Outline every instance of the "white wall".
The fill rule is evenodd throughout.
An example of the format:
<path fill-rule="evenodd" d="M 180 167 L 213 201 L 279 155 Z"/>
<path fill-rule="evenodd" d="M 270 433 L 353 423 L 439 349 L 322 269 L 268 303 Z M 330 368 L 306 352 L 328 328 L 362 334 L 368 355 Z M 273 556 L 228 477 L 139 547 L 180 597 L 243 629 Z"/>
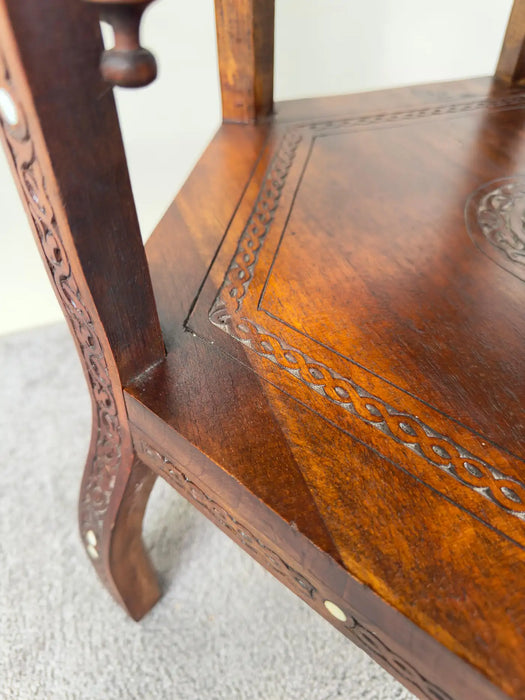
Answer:
<path fill-rule="evenodd" d="M 481 75 L 493 72 L 512 0 L 365 0 L 277 0 L 276 21 L 276 99 L 367 90 L 389 86 Z M 160 63 L 160 78 L 149 88 L 135 91 L 116 91 L 129 163 L 144 239 L 150 232 L 198 158 L 219 123 L 220 113 L 212 0 L 193 0 L 189 3 L 172 0 L 159 0 L 146 14 L 143 43 L 154 51 Z M 35 247 L 4 158 L 0 156 L 0 240 L 4 263 L 0 277 L 0 334 L 57 320 L 62 317 Z"/>

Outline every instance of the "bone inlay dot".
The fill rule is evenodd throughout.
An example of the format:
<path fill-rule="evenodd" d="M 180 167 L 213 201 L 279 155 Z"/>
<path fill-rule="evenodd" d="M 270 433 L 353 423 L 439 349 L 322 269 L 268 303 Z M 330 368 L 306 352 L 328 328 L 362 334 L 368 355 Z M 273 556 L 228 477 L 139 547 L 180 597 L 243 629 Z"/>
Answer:
<path fill-rule="evenodd" d="M 340 621 L 344 622 L 348 619 L 346 615 L 341 608 L 331 601 L 325 599 L 324 604 L 326 608 L 330 613 L 333 616 Z"/>
<path fill-rule="evenodd" d="M 13 126 L 17 124 L 19 119 L 18 116 L 18 112 L 14 102 L 10 95 L 4 88 L 0 88 L 0 112 L 4 121 Z"/>
<path fill-rule="evenodd" d="M 95 560 L 99 558 L 99 554 L 97 550 L 93 545 L 89 544 L 88 544 L 86 548 L 89 555 L 93 560 Z"/>

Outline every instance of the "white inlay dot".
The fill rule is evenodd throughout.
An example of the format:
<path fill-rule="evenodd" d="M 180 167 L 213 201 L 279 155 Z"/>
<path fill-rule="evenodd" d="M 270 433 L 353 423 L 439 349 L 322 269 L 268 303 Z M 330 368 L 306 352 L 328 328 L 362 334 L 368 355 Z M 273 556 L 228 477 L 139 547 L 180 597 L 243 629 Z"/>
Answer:
<path fill-rule="evenodd" d="M 97 538 L 93 530 L 88 530 L 85 535 L 86 544 L 86 548 L 88 553 L 91 558 L 95 560 L 99 558 L 99 554 L 97 548 Z"/>
<path fill-rule="evenodd" d="M 0 88 L 0 112 L 4 121 L 13 126 L 17 124 L 19 120 L 17 108 L 10 94 L 4 88 Z"/>
<path fill-rule="evenodd" d="M 329 613 L 333 616 L 340 621 L 344 622 L 347 620 L 347 616 L 341 608 L 331 601 L 325 599 L 324 604 Z"/>
<path fill-rule="evenodd" d="M 88 553 L 91 558 L 95 560 L 99 558 L 99 555 L 97 549 L 93 545 L 89 544 L 88 544 L 86 548 Z"/>

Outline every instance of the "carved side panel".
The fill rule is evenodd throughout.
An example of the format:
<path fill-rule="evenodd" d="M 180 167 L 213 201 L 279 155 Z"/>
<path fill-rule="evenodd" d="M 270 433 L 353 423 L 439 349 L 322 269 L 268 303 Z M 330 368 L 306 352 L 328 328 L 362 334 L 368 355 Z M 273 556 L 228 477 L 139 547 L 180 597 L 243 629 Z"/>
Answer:
<path fill-rule="evenodd" d="M 107 357 L 92 314 L 83 299 L 56 217 L 55 208 L 62 203 L 51 201 L 46 184 L 46 179 L 36 147 L 30 132 L 28 120 L 12 79 L 5 57 L 0 53 L 0 120 L 7 152 L 35 231 L 35 236 L 48 269 L 58 297 L 78 346 L 88 380 L 94 406 L 94 419 L 93 436 L 81 494 L 80 511 L 81 530 L 89 552 L 100 574 L 99 553 L 103 522 L 106 516 L 123 452 L 123 440 L 119 412 L 110 377 Z"/>
<path fill-rule="evenodd" d="M 143 457 L 144 461 L 151 464 L 163 477 L 191 502 L 198 506 L 210 520 L 227 532 L 232 539 L 251 554 L 301 598 L 320 612 L 325 613 L 324 598 L 316 583 L 310 580 L 301 573 L 292 562 L 288 561 L 270 546 L 262 541 L 245 523 L 239 521 L 212 497 L 190 479 L 182 467 L 173 460 L 163 455 L 148 443 L 139 440 L 135 446 L 138 454 Z M 370 629 L 365 620 L 346 605 L 342 606 L 346 620 L 334 623 L 346 636 L 363 649 L 386 669 L 422 697 L 432 700 L 452 700 L 451 696 L 426 678 L 410 663 L 405 660 L 374 632 Z"/>

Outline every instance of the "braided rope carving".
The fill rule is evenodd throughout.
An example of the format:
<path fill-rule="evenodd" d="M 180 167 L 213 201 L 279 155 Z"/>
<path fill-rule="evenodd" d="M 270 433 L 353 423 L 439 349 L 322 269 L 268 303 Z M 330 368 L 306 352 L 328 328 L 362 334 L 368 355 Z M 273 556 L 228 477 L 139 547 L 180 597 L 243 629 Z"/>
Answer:
<path fill-rule="evenodd" d="M 507 476 L 497 469 L 457 444 L 450 438 L 435 430 L 418 418 L 404 411 L 400 411 L 358 385 L 352 378 L 344 377 L 325 365 L 286 343 L 273 334 L 247 319 L 234 320 L 224 306 L 216 309 L 210 317 L 211 322 L 248 347 L 258 355 L 269 360 L 317 393 L 350 413 L 368 425 L 386 434 L 396 442 L 411 450 L 429 464 L 447 473 L 460 483 L 494 503 L 506 512 L 525 521 L 525 484 L 518 480 Z"/>
<path fill-rule="evenodd" d="M 237 249 L 229 268 L 222 289 L 222 294 L 235 300 L 238 310 L 253 276 L 253 271 L 261 248 L 272 223 L 279 203 L 284 185 L 302 137 L 297 131 L 292 130 L 286 134 L 276 155 L 271 163 L 249 219 L 240 238 Z"/>
<path fill-rule="evenodd" d="M 323 597 L 315 584 L 302 574 L 271 547 L 265 543 L 244 524 L 239 521 L 187 476 L 182 467 L 173 460 L 164 456 L 153 447 L 142 440 L 138 440 L 135 446 L 139 455 L 144 457 L 146 463 L 153 461 L 156 469 L 184 496 L 200 506 L 211 521 L 225 529 L 233 540 L 262 562 L 269 571 L 284 581 L 288 587 L 318 611 L 325 612 Z M 346 621 L 335 623 L 345 635 L 366 651 L 370 656 L 381 663 L 388 671 L 429 700 L 453 700 L 450 696 L 433 683 L 428 680 L 412 665 L 391 649 L 357 617 L 355 613 L 344 606 Z"/>
<path fill-rule="evenodd" d="M 327 129 L 353 129 L 391 123 L 408 122 L 417 119 L 437 117 L 465 113 L 482 109 L 500 109 L 523 105 L 525 101 L 523 93 L 495 99 L 485 99 L 462 103 L 456 103 L 384 113 L 361 115 L 314 122 L 297 125 L 286 131 L 273 159 L 253 207 L 252 212 L 239 240 L 238 246 L 229 267 L 217 299 L 229 297 L 236 300 L 236 311 L 240 310 L 251 281 L 261 248 L 274 219 L 285 183 L 304 132 L 310 136 L 320 134 Z"/>
<path fill-rule="evenodd" d="M 367 127 L 379 124 L 403 122 L 418 119 L 445 116 L 453 114 L 461 114 L 484 109 L 500 109 L 523 105 L 525 101 L 523 94 L 518 93 L 495 99 L 480 99 L 468 102 L 444 104 L 426 107 L 383 113 L 353 116 L 344 118 L 336 118 L 332 120 L 315 121 L 307 126 L 316 134 L 326 129 L 340 128 L 351 129 L 363 126 Z"/>
<path fill-rule="evenodd" d="M 423 459 L 429 464 L 440 469 L 468 488 L 494 503 L 506 512 L 525 521 L 525 484 L 513 477 L 508 477 L 499 470 L 455 443 L 452 439 L 438 432 L 415 416 L 391 406 L 378 397 L 370 395 L 351 378 L 343 377 L 325 365 L 309 357 L 297 348 L 289 346 L 281 339 L 246 318 L 237 319 L 253 276 L 258 257 L 280 201 L 280 196 L 304 130 L 316 135 L 327 129 L 349 129 L 467 112 L 483 109 L 498 109 L 524 105 L 525 99 L 522 93 L 496 99 L 487 99 L 457 104 L 448 104 L 396 112 L 356 116 L 296 125 L 286 133 L 268 172 L 247 224 L 240 238 L 237 250 L 227 271 L 224 282 L 209 312 L 210 321 L 259 355 L 268 359 L 328 400 L 348 411 L 369 425 L 381 431 Z M 274 190 L 267 185 L 274 182 Z"/>

